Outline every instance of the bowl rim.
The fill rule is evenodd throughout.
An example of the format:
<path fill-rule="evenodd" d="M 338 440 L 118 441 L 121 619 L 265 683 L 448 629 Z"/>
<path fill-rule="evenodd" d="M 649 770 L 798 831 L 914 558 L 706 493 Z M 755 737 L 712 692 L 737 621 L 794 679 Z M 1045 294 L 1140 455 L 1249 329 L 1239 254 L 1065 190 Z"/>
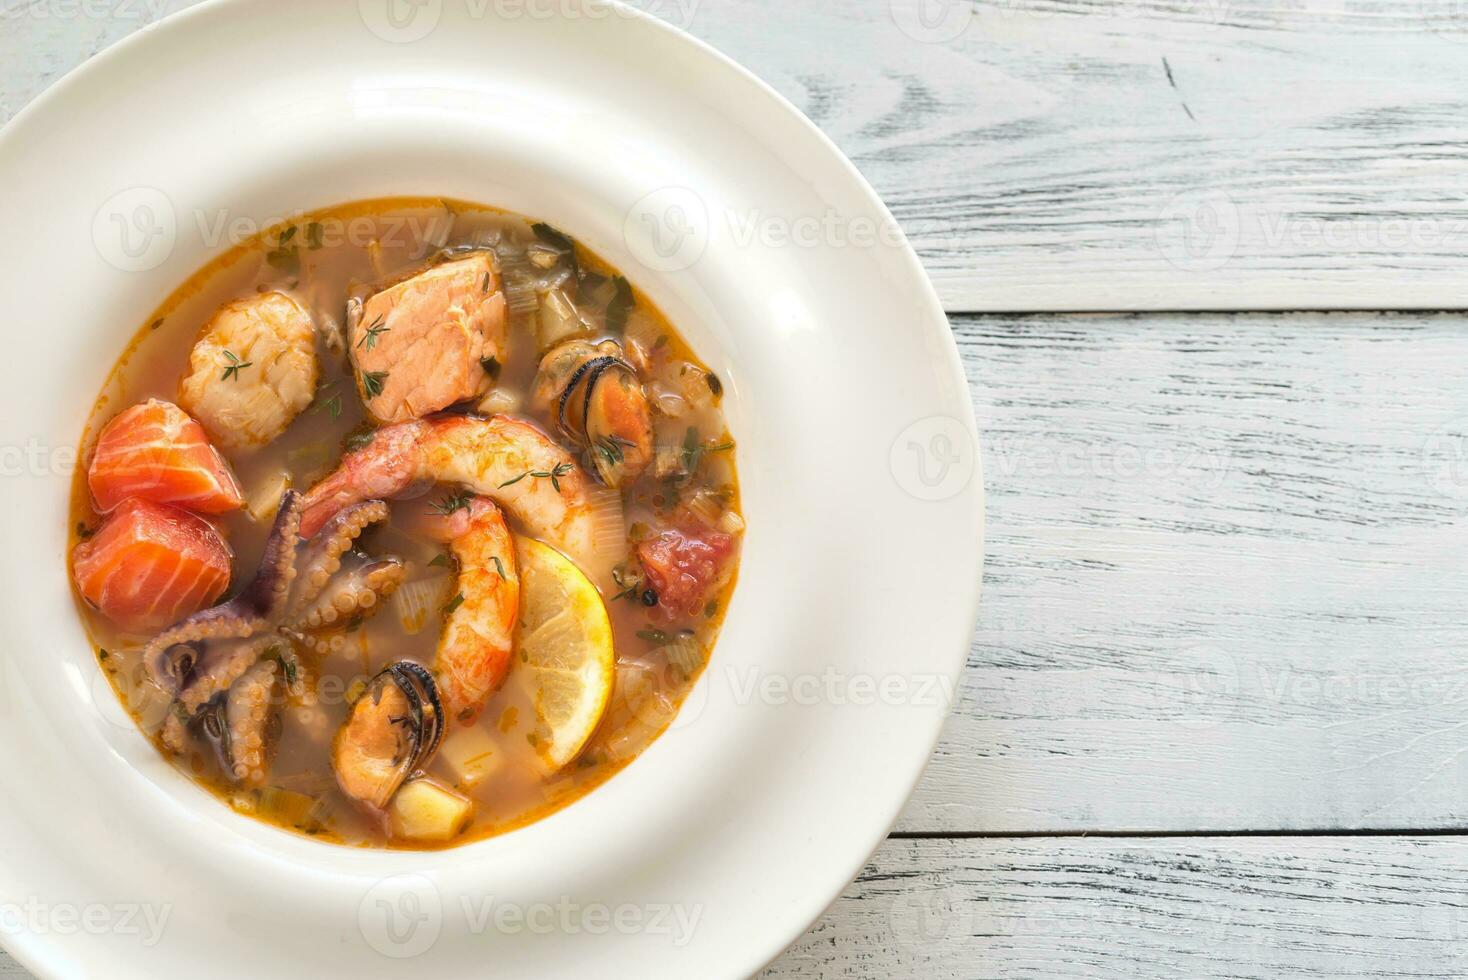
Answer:
<path fill-rule="evenodd" d="M 768 83 L 702 39 L 620 0 L 577 0 L 585 4 L 615 8 L 644 29 L 686 45 L 763 103 L 762 110 L 781 114 L 813 136 L 853 188 L 862 195 L 863 203 L 898 231 L 905 270 L 923 305 L 912 318 L 928 329 L 942 324 L 940 343 L 944 368 L 959 390 L 969 391 L 960 355 L 939 296 L 909 240 L 878 193 L 830 137 Z M 223 8 L 267 7 L 271 0 L 205 0 L 140 28 L 68 71 L 23 107 L 0 130 L 0 151 L 9 150 L 33 117 L 44 115 L 88 81 L 89 76 L 152 43 L 156 35 L 186 31 L 192 22 L 206 18 Z M 874 835 L 864 853 L 852 856 L 844 880 L 823 886 L 777 936 L 772 935 L 737 968 L 737 972 L 758 972 L 776 959 L 809 929 L 857 876 L 896 823 L 926 769 L 924 765 L 910 772 L 901 799 L 894 797 L 882 811 L 881 832 Z M 974 439 L 975 468 L 970 487 L 962 492 L 971 502 L 979 535 L 967 560 L 966 602 L 959 603 L 962 615 L 953 616 L 951 679 L 960 682 L 967 662 L 965 657 L 980 604 L 985 552 L 985 488 L 972 401 L 954 416 L 969 429 Z M 53 954 L 56 940 L 23 932 L 4 935 L 4 947 L 23 967 L 41 976 L 60 976 L 60 962 Z M 925 732 L 926 757 L 930 759 L 941 738 L 944 720 L 952 710 L 952 704 Z"/>

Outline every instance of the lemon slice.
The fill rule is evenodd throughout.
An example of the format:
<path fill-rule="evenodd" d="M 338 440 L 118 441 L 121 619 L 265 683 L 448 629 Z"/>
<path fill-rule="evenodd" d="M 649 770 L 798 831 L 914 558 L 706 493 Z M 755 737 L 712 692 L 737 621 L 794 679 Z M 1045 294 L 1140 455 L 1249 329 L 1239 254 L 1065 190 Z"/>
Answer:
<path fill-rule="evenodd" d="M 539 723 L 532 743 L 548 764 L 559 770 L 576 758 L 595 731 L 609 703 L 615 676 L 613 633 L 607 612 L 597 588 L 571 561 L 547 545 L 524 537 L 516 539 L 521 591 L 519 618 L 516 631 L 517 671 L 529 688 Z"/>

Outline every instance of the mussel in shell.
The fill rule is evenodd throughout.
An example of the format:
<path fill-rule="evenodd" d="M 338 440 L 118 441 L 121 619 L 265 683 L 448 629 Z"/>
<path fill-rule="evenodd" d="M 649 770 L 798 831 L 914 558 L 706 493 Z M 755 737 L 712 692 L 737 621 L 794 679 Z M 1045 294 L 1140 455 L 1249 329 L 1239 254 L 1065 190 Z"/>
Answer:
<path fill-rule="evenodd" d="M 429 671 L 415 663 L 404 661 L 392 664 L 374 677 L 352 705 L 347 719 L 339 731 L 333 744 L 332 759 L 338 783 L 347 796 L 375 810 L 383 810 L 404 781 L 431 759 L 443 737 L 445 725 L 442 706 L 435 681 Z"/>

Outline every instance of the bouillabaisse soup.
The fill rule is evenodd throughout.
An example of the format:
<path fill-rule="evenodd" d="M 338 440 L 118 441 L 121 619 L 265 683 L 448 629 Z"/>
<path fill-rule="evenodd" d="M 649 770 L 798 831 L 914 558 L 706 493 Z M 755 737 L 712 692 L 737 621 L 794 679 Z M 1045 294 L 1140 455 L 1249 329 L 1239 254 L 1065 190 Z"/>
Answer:
<path fill-rule="evenodd" d="M 119 698 L 166 757 L 237 810 L 318 838 L 358 845 L 437 848 L 507 831 L 561 808 L 605 781 L 661 734 L 709 658 L 735 577 L 742 531 L 734 450 L 720 407 L 722 383 L 628 281 L 557 228 L 458 201 L 395 199 L 334 208 L 279 225 L 229 251 L 175 292 L 127 348 L 101 394 L 81 446 L 86 466 L 74 485 L 71 569 L 86 625 Z"/>

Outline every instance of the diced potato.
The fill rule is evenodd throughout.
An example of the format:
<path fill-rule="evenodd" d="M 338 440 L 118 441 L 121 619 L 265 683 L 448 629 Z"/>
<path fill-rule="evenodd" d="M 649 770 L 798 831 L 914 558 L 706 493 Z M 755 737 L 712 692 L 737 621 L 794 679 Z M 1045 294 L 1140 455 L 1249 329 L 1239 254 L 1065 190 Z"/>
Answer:
<path fill-rule="evenodd" d="M 472 818 L 474 806 L 472 801 L 426 776 L 405 783 L 395 795 L 390 806 L 393 835 L 403 838 L 428 841 L 447 841 L 463 832 Z"/>
<path fill-rule="evenodd" d="M 459 786 L 472 789 L 499 769 L 501 761 L 500 752 L 493 739 L 483 728 L 476 725 L 458 729 L 444 740 L 439 751 L 439 757 L 453 770 Z"/>
<path fill-rule="evenodd" d="M 290 474 L 283 470 L 270 475 L 257 487 L 251 492 L 245 503 L 245 508 L 251 519 L 257 523 L 267 523 L 274 520 L 284 491 L 290 486 Z"/>

